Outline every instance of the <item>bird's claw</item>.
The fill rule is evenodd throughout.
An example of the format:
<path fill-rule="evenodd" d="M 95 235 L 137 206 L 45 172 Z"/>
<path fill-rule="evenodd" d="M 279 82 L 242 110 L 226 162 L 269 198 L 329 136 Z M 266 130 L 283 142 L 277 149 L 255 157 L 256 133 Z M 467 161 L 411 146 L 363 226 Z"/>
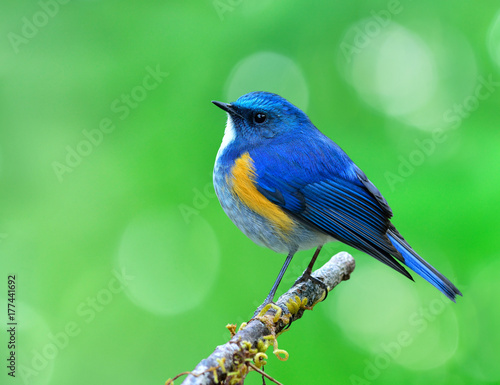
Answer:
<path fill-rule="evenodd" d="M 314 282 L 323 288 L 325 293 L 323 299 L 320 301 L 324 301 L 327 297 L 329 292 L 328 287 L 322 280 L 313 276 L 306 270 L 299 278 L 295 281 L 294 286 L 299 284 L 308 280 L 310 280 Z"/>

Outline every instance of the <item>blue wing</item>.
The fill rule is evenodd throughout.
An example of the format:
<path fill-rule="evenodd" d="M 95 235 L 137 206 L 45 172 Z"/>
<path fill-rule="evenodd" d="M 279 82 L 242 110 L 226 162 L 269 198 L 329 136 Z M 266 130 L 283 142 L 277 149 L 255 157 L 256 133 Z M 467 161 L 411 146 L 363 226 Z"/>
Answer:
<path fill-rule="evenodd" d="M 347 244 L 371 255 L 410 278 L 409 274 L 391 255 L 401 258 L 400 254 L 391 243 L 386 234 L 390 224 L 389 219 L 393 214 L 386 201 L 364 174 L 334 142 L 322 135 L 314 138 L 294 138 L 294 143 L 274 141 L 272 153 L 269 147 L 253 149 L 250 153 L 255 162 L 257 177 L 256 181 L 259 191 L 270 200 L 301 220 Z"/>
<path fill-rule="evenodd" d="M 318 131 L 318 136 L 305 136 L 280 141 L 275 138 L 272 146 L 255 148 L 249 152 L 255 162 L 257 187 L 264 196 L 300 220 L 348 245 L 367 253 L 411 279 L 411 275 L 394 258 L 405 264 L 427 280 L 452 299 L 460 293 L 453 284 L 415 253 L 399 234 L 390 221 L 392 211 L 378 189 L 370 182 L 366 176 L 335 143 Z"/>

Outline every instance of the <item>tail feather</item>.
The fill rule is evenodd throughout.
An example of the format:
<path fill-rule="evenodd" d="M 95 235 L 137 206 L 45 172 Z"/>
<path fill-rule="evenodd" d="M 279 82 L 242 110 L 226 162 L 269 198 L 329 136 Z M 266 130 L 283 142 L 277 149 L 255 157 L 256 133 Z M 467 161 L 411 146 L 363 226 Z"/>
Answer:
<path fill-rule="evenodd" d="M 455 286 L 452 282 L 445 277 L 432 266 L 417 254 L 397 231 L 395 228 L 388 230 L 387 234 L 392 244 L 404 259 L 404 264 L 416 273 L 429 282 L 447 296 L 451 300 L 455 303 L 455 297 L 458 295 L 462 296 L 462 294 Z"/>

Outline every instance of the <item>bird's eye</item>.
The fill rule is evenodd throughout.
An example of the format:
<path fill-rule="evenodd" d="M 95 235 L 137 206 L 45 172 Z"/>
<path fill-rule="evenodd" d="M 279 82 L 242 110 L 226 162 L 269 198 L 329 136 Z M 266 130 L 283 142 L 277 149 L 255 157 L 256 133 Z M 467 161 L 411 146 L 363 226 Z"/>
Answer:
<path fill-rule="evenodd" d="M 261 112 L 258 112 L 254 114 L 254 119 L 255 123 L 260 124 L 264 123 L 267 119 L 267 115 L 266 114 Z"/>

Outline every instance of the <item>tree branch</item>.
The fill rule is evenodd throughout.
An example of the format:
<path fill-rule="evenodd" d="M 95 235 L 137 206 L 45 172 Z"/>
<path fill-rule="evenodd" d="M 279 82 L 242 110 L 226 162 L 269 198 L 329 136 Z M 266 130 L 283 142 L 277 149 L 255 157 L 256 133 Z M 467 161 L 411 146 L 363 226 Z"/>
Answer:
<path fill-rule="evenodd" d="M 226 344 L 218 346 L 208 358 L 202 360 L 184 381 L 181 385 L 243 384 L 244 379 L 250 370 L 255 367 L 260 369 L 265 363 L 267 356 L 265 352 L 269 346 L 273 346 L 273 353 L 281 360 L 285 360 L 289 357 L 286 351 L 278 349 L 276 337 L 287 330 L 293 322 L 301 318 L 305 310 L 311 310 L 316 304 L 324 299 L 325 294 L 324 287 L 311 279 L 297 284 L 279 298 L 275 305 L 267 305 L 260 314 L 241 326 L 236 334 L 236 325 L 227 325 L 233 337 Z M 341 252 L 334 256 L 322 267 L 314 272 L 312 276 L 320 280 L 331 290 L 341 282 L 348 279 L 355 267 L 355 262 L 352 256 L 346 252 Z M 167 384 L 173 384 L 172 380 L 168 380 Z"/>

